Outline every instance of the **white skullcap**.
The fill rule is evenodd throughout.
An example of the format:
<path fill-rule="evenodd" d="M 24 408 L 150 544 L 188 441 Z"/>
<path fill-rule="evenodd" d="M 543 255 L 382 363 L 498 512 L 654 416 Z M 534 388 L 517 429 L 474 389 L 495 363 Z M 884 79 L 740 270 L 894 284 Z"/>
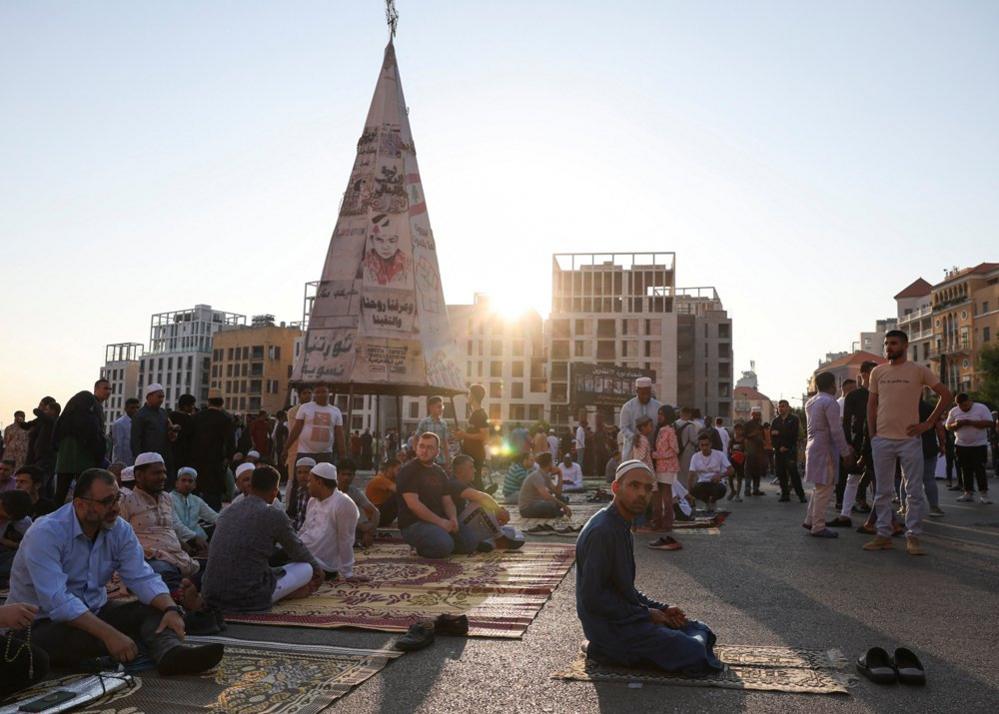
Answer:
<path fill-rule="evenodd" d="M 161 392 L 165 391 L 163 386 L 158 383 L 151 383 L 145 387 L 143 394 L 144 397 L 156 392 Z"/>
<path fill-rule="evenodd" d="M 753 413 L 762 413 L 762 408 L 759 406 L 752 406 L 750 412 Z"/>
<path fill-rule="evenodd" d="M 246 472 L 251 472 L 256 469 L 255 465 L 251 463 L 241 463 L 236 469 L 235 473 L 236 477 L 237 477 Z"/>
<path fill-rule="evenodd" d="M 120 477 L 122 482 L 135 482 L 134 473 L 134 467 L 129 466 L 122 469 Z"/>
<path fill-rule="evenodd" d="M 250 450 L 246 455 L 247 458 L 255 458 L 259 459 L 262 455 L 256 450 Z"/>
<path fill-rule="evenodd" d="M 295 464 L 296 467 L 301 467 L 306 466 L 311 468 L 311 467 L 315 466 L 317 462 L 311 457 L 305 456 L 298 459 Z"/>
<path fill-rule="evenodd" d="M 617 481 L 624 477 L 626 474 L 634 470 L 643 470 L 655 479 L 655 475 L 650 467 L 641 460 L 631 459 L 621 463 L 617 468 L 615 472 L 615 481 Z"/>
<path fill-rule="evenodd" d="M 652 388 L 652 382 L 651 378 L 647 377 L 640 377 L 636 379 L 635 384 L 636 389 L 643 388 Z"/>
<path fill-rule="evenodd" d="M 311 471 L 309 472 L 327 481 L 331 481 L 335 482 L 337 479 L 337 469 L 333 464 L 325 462 L 321 462 L 312 467 Z"/>
<path fill-rule="evenodd" d="M 178 478 L 184 475 L 189 475 L 196 480 L 198 476 L 197 470 L 192 467 L 187 466 L 179 469 L 177 473 Z"/>
<path fill-rule="evenodd" d="M 162 455 L 156 452 L 144 452 L 137 456 L 134 463 L 134 467 L 138 467 L 158 463 L 165 463 Z"/>

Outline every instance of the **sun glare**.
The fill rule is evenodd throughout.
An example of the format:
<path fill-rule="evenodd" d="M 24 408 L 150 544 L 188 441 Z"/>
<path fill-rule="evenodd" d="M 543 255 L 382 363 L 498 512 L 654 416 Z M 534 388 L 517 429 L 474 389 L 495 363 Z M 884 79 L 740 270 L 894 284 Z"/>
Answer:
<path fill-rule="evenodd" d="M 491 310 L 505 319 L 511 321 L 517 320 L 530 310 L 532 306 L 528 296 L 519 288 L 523 286 L 517 286 L 508 291 L 499 293 L 492 293 L 488 295 Z"/>

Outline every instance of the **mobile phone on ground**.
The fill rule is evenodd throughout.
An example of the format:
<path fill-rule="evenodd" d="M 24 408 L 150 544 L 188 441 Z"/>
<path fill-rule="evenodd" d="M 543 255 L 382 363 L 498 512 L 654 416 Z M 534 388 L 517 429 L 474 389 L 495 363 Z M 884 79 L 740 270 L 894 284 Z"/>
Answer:
<path fill-rule="evenodd" d="M 20 706 L 18 712 L 43 712 L 58 705 L 75 699 L 79 693 L 67 690 L 58 690 L 48 694 L 43 697 L 31 701 Z"/>

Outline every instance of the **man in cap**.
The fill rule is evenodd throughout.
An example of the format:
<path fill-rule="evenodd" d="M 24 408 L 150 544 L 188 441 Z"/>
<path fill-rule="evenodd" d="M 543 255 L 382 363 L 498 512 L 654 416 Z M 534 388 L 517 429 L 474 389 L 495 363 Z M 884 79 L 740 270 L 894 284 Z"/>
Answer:
<path fill-rule="evenodd" d="M 80 475 L 72 501 L 40 520 L 27 532 L 13 564 L 9 601 L 38 607 L 31 633 L 31 641 L 47 652 L 53 666 L 70 667 L 85 659 L 109 655 L 122 663 L 137 658 L 139 646 L 154 661 L 160 674 L 194 674 L 214 667 L 222 658 L 223 646 L 215 643 L 192 647 L 180 645 L 185 635 L 183 612 L 174 602 L 165 583 L 142 558 L 142 548 L 132 528 L 119 517 L 119 491 L 113 475 L 103 469 L 89 469 Z M 137 600 L 108 600 L 105 585 L 116 571 Z"/>
<path fill-rule="evenodd" d="M 338 471 L 334 465 L 325 462 L 314 465 L 310 470 L 310 479 L 306 489 L 310 496 L 304 524 L 299 532 L 300 539 L 321 566 L 327 577 L 339 577 L 348 581 L 353 580 L 355 534 L 359 516 L 359 509 L 352 499 L 338 488 Z"/>
<path fill-rule="evenodd" d="M 630 460 L 632 451 L 637 442 L 638 433 L 636 423 L 641 416 L 649 417 L 654 425 L 657 420 L 658 411 L 661 405 L 659 401 L 652 397 L 652 380 L 648 377 L 640 377 L 635 381 L 636 396 L 625 403 L 621 409 L 619 417 L 619 445 L 622 461 Z"/>
<path fill-rule="evenodd" d="M 203 551 L 207 546 L 206 540 L 181 523 L 174 511 L 171 497 L 163 490 L 166 479 L 166 466 L 162 456 L 154 452 L 145 452 L 137 455 L 134 468 L 135 489 L 121 500 L 120 514 L 123 519 L 130 523 L 137 536 L 151 567 L 162 576 L 171 591 L 180 590 L 183 579 L 193 577 L 200 569 L 199 563 L 189 555 L 188 551 L 197 552 Z"/>
<path fill-rule="evenodd" d="M 193 492 L 196 487 L 198 475 L 196 470 L 186 465 L 178 470 L 175 488 L 170 494 L 173 504 L 174 512 L 181 523 L 188 529 L 207 542 L 208 536 L 204 526 L 213 526 L 216 522 L 219 514 L 214 510 L 202 499 Z"/>
<path fill-rule="evenodd" d="M 130 439 L 132 453 L 136 455 L 144 453 L 156 453 L 160 455 L 165 463 L 169 450 L 171 427 L 166 411 L 162 407 L 165 397 L 164 387 L 157 383 L 150 383 L 144 390 L 143 394 L 145 402 L 144 406 L 138 410 L 132 418 L 132 423 Z"/>
<path fill-rule="evenodd" d="M 261 466 L 252 471 L 248 491 L 244 498 L 225 509 L 218 520 L 209 549 L 208 565 L 203 580 L 203 595 L 209 605 L 227 611 L 267 611 L 272 604 L 282 599 L 304 597 L 315 591 L 324 578 L 323 568 L 296 535 L 286 514 L 278 508 L 271 507 L 278 493 L 279 473 L 272 466 Z M 276 546 L 280 546 L 288 561 L 286 565 L 272 569 L 269 562 Z"/>
<path fill-rule="evenodd" d="M 577 610 L 585 636 L 589 641 L 587 656 L 598 661 L 619 666 L 654 666 L 668 672 L 681 672 L 688 675 L 702 675 L 724 670 L 714 653 L 715 634 L 704 624 L 687 618 L 681 609 L 651 599 L 635 588 L 634 544 L 631 529 L 633 519 L 647 511 L 657 481 L 651 469 L 640 461 L 630 460 L 622 463 L 616 471 L 612 489 L 614 501 L 590 519 L 580 534 L 577 543 Z"/>
<path fill-rule="evenodd" d="M 134 470 L 134 466 L 126 466 L 116 478 L 119 486 L 119 489 L 123 496 L 131 493 L 135 483 Z"/>
<path fill-rule="evenodd" d="M 291 484 L 288 489 L 289 493 L 286 499 L 286 512 L 292 522 L 294 530 L 298 533 L 304 523 L 307 512 L 307 505 L 310 498 L 308 488 L 312 468 L 317 465 L 315 460 L 310 457 L 301 457 L 295 462 L 294 477 L 293 483 L 296 487 L 293 494 Z"/>

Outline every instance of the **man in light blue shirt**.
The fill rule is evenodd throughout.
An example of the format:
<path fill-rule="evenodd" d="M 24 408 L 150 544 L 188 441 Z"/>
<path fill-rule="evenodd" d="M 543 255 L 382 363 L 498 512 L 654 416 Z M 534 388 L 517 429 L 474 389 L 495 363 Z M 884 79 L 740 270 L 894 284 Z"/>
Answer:
<path fill-rule="evenodd" d="M 183 467 L 178 470 L 175 490 L 170 493 L 173 504 L 174 513 L 184 526 L 201 538 L 207 540 L 208 536 L 202 524 L 214 525 L 220 515 L 202 499 L 193 493 L 196 486 L 197 472 L 193 467 Z"/>
<path fill-rule="evenodd" d="M 214 667 L 223 655 L 222 645 L 181 646 L 185 631 L 182 609 L 175 605 L 163 581 L 144 560 L 143 551 L 130 525 L 118 516 L 120 493 L 113 474 L 102 469 L 88 469 L 81 474 L 72 501 L 34 524 L 25 535 L 12 568 L 9 601 L 34 605 L 39 609 L 31 633 L 32 642 L 46 651 L 54 667 L 76 666 L 81 660 L 109 655 L 120 662 L 132 661 L 141 650 L 157 663 L 159 674 L 194 674 Z M 108 601 L 105 586 L 115 571 L 139 600 L 130 602 Z"/>
<path fill-rule="evenodd" d="M 132 417 L 138 410 L 140 405 L 138 399 L 133 397 L 126 400 L 125 405 L 125 414 L 111 424 L 112 448 L 112 462 L 119 462 L 127 466 L 133 466 L 135 456 L 131 449 L 131 423 Z"/>

